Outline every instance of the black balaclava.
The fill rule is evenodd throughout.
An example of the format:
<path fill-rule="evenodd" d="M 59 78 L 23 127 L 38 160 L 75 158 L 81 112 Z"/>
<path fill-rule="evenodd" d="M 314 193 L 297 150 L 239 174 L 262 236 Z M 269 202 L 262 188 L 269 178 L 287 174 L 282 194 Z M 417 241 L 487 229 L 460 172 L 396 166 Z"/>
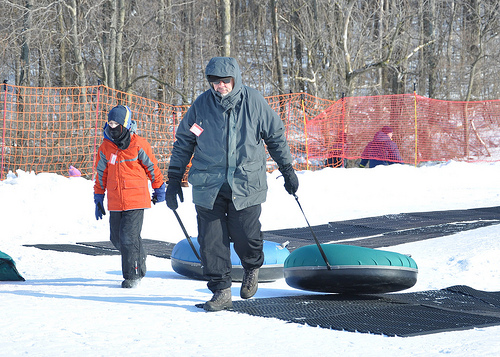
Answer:
<path fill-rule="evenodd" d="M 113 128 L 111 127 L 109 127 L 109 132 L 111 139 L 115 140 L 119 139 L 123 132 L 124 127 L 120 124 Z"/>
<path fill-rule="evenodd" d="M 122 126 L 124 125 L 118 125 L 114 128 L 109 127 L 109 133 L 110 137 L 113 141 L 118 147 L 119 149 L 123 150 L 127 149 L 130 144 L 130 131 L 127 129 Z"/>

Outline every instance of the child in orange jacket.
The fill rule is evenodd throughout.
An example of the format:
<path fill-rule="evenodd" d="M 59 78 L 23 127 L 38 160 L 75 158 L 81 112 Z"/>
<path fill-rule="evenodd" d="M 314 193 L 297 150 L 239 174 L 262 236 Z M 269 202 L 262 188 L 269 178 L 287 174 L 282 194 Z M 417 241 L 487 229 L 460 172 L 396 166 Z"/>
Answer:
<path fill-rule="evenodd" d="M 136 123 L 132 119 L 132 111 L 126 106 L 120 105 L 113 108 L 108 114 L 108 121 L 103 130 L 104 139 L 99 148 L 96 160 L 96 166 L 97 174 L 94 187 L 95 214 L 98 221 L 105 213 L 103 202 L 107 190 L 107 206 L 110 213 L 110 241 L 121 252 L 123 277 L 122 288 L 135 288 L 146 273 L 146 253 L 142 244 L 141 233 L 144 215 L 144 209 L 151 207 L 148 183 L 149 179 L 154 190 L 152 199 L 154 203 L 165 201 L 165 186 L 164 179 L 150 145 L 146 140 L 135 133 Z"/>

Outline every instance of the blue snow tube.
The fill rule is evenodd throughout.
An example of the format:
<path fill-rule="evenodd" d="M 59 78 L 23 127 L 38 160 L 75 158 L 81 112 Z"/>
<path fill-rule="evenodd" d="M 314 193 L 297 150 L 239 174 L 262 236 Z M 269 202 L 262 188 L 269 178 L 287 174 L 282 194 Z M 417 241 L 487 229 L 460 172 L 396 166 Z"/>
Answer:
<path fill-rule="evenodd" d="M 383 293 L 399 291 L 412 287 L 417 282 L 418 267 L 414 260 L 409 256 L 393 252 L 354 246 L 335 244 L 322 244 L 321 246 L 331 267 L 329 271 L 317 245 L 304 246 L 293 251 L 284 262 L 284 275 L 287 285 L 299 289 L 318 292 L 358 294 L 364 294 Z"/>
<path fill-rule="evenodd" d="M 284 278 L 283 268 L 285 259 L 290 255 L 290 251 L 277 243 L 263 240 L 264 262 L 259 271 L 259 282 L 269 282 Z M 179 274 L 191 278 L 201 280 L 208 280 L 203 274 L 201 264 L 195 255 L 187 239 L 183 239 L 174 246 L 171 256 L 171 262 L 173 270 Z M 243 268 L 239 258 L 234 250 L 233 243 L 230 243 L 231 253 L 231 262 L 232 266 L 231 277 L 233 281 L 241 282 L 243 275 Z M 196 237 L 192 237 L 191 240 L 199 254 L 200 247 Z"/>

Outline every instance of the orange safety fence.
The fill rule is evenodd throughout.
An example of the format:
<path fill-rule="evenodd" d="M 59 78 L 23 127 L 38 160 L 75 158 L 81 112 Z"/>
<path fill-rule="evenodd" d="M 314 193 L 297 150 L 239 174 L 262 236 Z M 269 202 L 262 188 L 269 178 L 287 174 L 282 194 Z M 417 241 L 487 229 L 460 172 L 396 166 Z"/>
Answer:
<path fill-rule="evenodd" d="M 102 141 L 102 130 L 107 120 L 107 114 L 110 109 L 119 104 L 128 105 L 133 113 L 133 118 L 138 124 L 137 133 L 145 138 L 150 142 L 163 173 L 166 173 L 176 127 L 189 107 L 175 106 L 114 90 L 104 86 L 49 88 L 25 87 L 2 85 L 3 110 L 2 115 L 2 141 L 1 168 L 2 180 L 8 171 L 18 170 L 40 172 L 52 172 L 67 176 L 70 165 L 76 167 L 84 177 L 92 177 L 96 152 Z"/>
<path fill-rule="evenodd" d="M 299 170 L 323 168 L 328 157 L 333 151 L 343 159 L 354 161 L 359 159 L 365 146 L 383 125 L 392 126 L 394 132 L 393 139 L 398 146 L 405 163 L 415 165 L 427 161 L 466 160 L 496 161 L 500 138 L 500 101 L 461 102 L 441 101 L 410 94 L 366 97 L 349 97 L 334 101 L 318 98 L 304 93 L 275 96 L 266 98 L 273 109 L 278 113 L 285 124 L 287 136 L 295 162 L 294 167 Z M 176 128 L 189 106 L 175 106 L 118 91 L 101 85 L 84 87 L 24 87 L 2 84 L 0 94 L 2 103 L 0 116 L 1 136 L 1 180 L 10 171 L 52 172 L 67 176 L 69 167 L 74 165 L 85 177 L 92 178 L 96 151 L 102 140 L 102 129 L 107 119 L 107 112 L 117 104 L 129 105 L 138 124 L 137 133 L 147 139 L 152 146 L 162 171 L 166 175 Z M 276 169 L 276 164 L 269 158 L 268 170 Z"/>

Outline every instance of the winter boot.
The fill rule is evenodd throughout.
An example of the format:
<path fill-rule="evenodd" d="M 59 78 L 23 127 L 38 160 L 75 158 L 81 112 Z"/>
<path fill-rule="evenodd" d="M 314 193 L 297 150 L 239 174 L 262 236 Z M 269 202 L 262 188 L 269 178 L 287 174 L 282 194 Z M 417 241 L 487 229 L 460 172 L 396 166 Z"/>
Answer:
<path fill-rule="evenodd" d="M 227 310 L 232 310 L 233 306 L 231 292 L 231 288 L 227 288 L 222 290 L 216 290 L 212 298 L 203 305 L 204 310 L 212 312 L 216 311 Z"/>
<path fill-rule="evenodd" d="M 258 280 L 259 268 L 254 269 L 248 269 L 250 270 L 245 269 L 244 272 L 240 293 L 241 298 L 248 299 L 255 295 L 257 291 L 258 287 Z"/>
<path fill-rule="evenodd" d="M 126 279 L 122 282 L 121 287 L 124 288 L 136 288 L 140 283 L 141 279 Z"/>

